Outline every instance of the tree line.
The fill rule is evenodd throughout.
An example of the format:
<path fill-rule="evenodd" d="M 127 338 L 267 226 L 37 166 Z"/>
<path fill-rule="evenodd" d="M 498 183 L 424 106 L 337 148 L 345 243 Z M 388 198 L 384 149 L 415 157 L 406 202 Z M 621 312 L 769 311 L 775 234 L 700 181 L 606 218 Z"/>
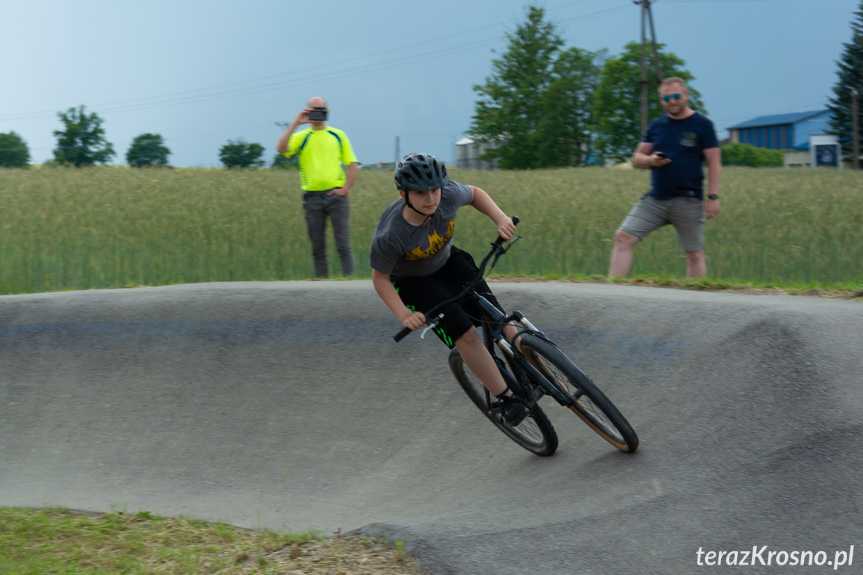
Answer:
<path fill-rule="evenodd" d="M 529 6 L 526 10 L 526 21 L 506 35 L 509 45 L 499 58 L 492 59 L 492 73 L 483 84 L 472 87 L 479 96 L 468 133 L 474 140 L 491 144 L 481 159 L 494 162 L 502 169 L 525 169 L 592 165 L 629 159 L 640 138 L 641 43 L 628 42 L 622 54 L 612 58 L 605 50 L 594 52 L 566 46 L 554 23 L 546 20 L 543 7 Z M 80 107 L 57 113 L 65 128 L 53 132 L 58 141 L 50 164 L 78 166 L 105 164 L 116 155 L 111 143 L 106 141 L 101 117 Z M 863 85 L 863 0 L 852 24 L 852 38 L 839 62 L 838 80 L 828 106 L 834 114 L 832 130 L 839 135 L 846 155 L 852 148 L 852 117 L 849 104 L 852 92 Z M 133 167 L 166 167 L 171 153 L 160 134 L 145 133 L 135 137 L 126 154 L 126 162 Z M 220 160 L 225 167 L 264 167 L 264 146 L 240 139 L 230 140 L 219 151 Z M 685 67 L 685 62 L 660 43 L 656 47 L 663 77 L 676 76 L 688 81 L 692 108 L 708 115 L 700 92 L 691 85 L 694 77 Z M 28 166 L 31 157 L 25 142 L 17 133 L 0 134 L 0 166 Z M 275 168 L 295 167 L 297 161 L 277 154 L 270 165 Z M 648 117 L 657 117 L 663 113 L 657 98 L 648 97 Z M 658 77 L 652 57 L 646 63 L 649 79 Z M 735 149 L 733 157 L 752 158 L 755 154 Z M 858 132 L 863 134 L 863 114 L 858 115 Z"/>
<path fill-rule="evenodd" d="M 112 144 L 106 140 L 102 119 L 95 113 L 87 113 L 84 105 L 57 113 L 64 128 L 53 132 L 58 141 L 48 165 L 81 167 L 108 163 L 116 154 Z M 169 160 L 171 153 L 160 134 L 144 133 L 134 138 L 126 154 L 127 165 L 134 167 L 170 167 Z M 220 149 L 220 159 L 225 167 L 262 167 L 265 163 L 261 158 L 264 152 L 263 145 L 232 139 Z M 24 140 L 13 131 L 0 134 L 0 167 L 27 167 L 30 162 L 29 148 Z M 273 167 L 283 167 L 290 164 L 277 159 L 273 163 Z"/>

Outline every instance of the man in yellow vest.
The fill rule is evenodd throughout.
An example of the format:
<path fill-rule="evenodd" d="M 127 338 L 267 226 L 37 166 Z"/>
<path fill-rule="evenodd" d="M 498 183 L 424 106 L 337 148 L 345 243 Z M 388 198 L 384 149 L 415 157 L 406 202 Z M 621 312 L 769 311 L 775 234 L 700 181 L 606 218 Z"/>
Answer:
<path fill-rule="evenodd" d="M 303 193 L 303 205 L 308 232 L 311 242 L 316 277 L 328 277 L 329 271 L 326 250 L 326 221 L 328 216 L 332 222 L 337 250 L 339 254 L 343 276 L 351 275 L 355 268 L 349 232 L 350 205 L 347 198 L 359 174 L 359 165 L 347 135 L 342 131 L 326 124 L 329 110 L 325 98 L 313 97 L 286 130 L 277 143 L 276 150 L 287 157 L 298 155 Z M 308 128 L 296 131 L 301 124 L 312 124 Z"/>

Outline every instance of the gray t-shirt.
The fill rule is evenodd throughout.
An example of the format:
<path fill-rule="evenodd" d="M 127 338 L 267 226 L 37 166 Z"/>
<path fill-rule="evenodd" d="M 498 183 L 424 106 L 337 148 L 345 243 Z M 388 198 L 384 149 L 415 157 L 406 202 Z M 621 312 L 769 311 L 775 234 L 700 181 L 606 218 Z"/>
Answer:
<path fill-rule="evenodd" d="M 406 221 L 402 215 L 402 209 L 405 205 L 404 201 L 400 198 L 392 203 L 383 213 L 373 236 L 370 254 L 371 267 L 381 273 L 396 277 L 413 276 L 427 276 L 439 270 L 448 260 L 451 250 L 454 231 L 456 214 L 459 208 L 470 203 L 473 197 L 472 190 L 465 185 L 451 180 L 442 190 L 440 205 L 432 217 L 420 226 L 413 226 Z"/>

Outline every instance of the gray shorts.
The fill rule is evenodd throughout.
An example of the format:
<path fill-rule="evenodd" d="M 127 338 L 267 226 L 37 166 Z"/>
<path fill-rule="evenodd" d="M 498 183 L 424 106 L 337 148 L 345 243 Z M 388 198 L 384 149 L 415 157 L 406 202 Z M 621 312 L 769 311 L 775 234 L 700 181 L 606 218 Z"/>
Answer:
<path fill-rule="evenodd" d="M 643 239 L 651 232 L 667 224 L 673 225 L 677 231 L 680 246 L 684 251 L 691 252 L 704 250 L 704 231 L 706 219 L 704 202 L 700 199 L 688 197 L 676 197 L 665 200 L 658 200 L 646 194 L 632 209 L 619 227 L 623 231 Z"/>

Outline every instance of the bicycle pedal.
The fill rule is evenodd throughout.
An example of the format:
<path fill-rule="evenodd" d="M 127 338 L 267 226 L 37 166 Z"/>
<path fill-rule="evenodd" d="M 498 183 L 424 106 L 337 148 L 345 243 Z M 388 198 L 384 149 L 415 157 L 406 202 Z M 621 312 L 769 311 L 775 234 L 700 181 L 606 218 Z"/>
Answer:
<path fill-rule="evenodd" d="M 528 415 L 530 411 L 530 406 L 523 400 L 516 396 L 507 396 L 500 401 L 500 411 L 503 421 L 508 425 L 512 427 L 518 426 Z"/>

